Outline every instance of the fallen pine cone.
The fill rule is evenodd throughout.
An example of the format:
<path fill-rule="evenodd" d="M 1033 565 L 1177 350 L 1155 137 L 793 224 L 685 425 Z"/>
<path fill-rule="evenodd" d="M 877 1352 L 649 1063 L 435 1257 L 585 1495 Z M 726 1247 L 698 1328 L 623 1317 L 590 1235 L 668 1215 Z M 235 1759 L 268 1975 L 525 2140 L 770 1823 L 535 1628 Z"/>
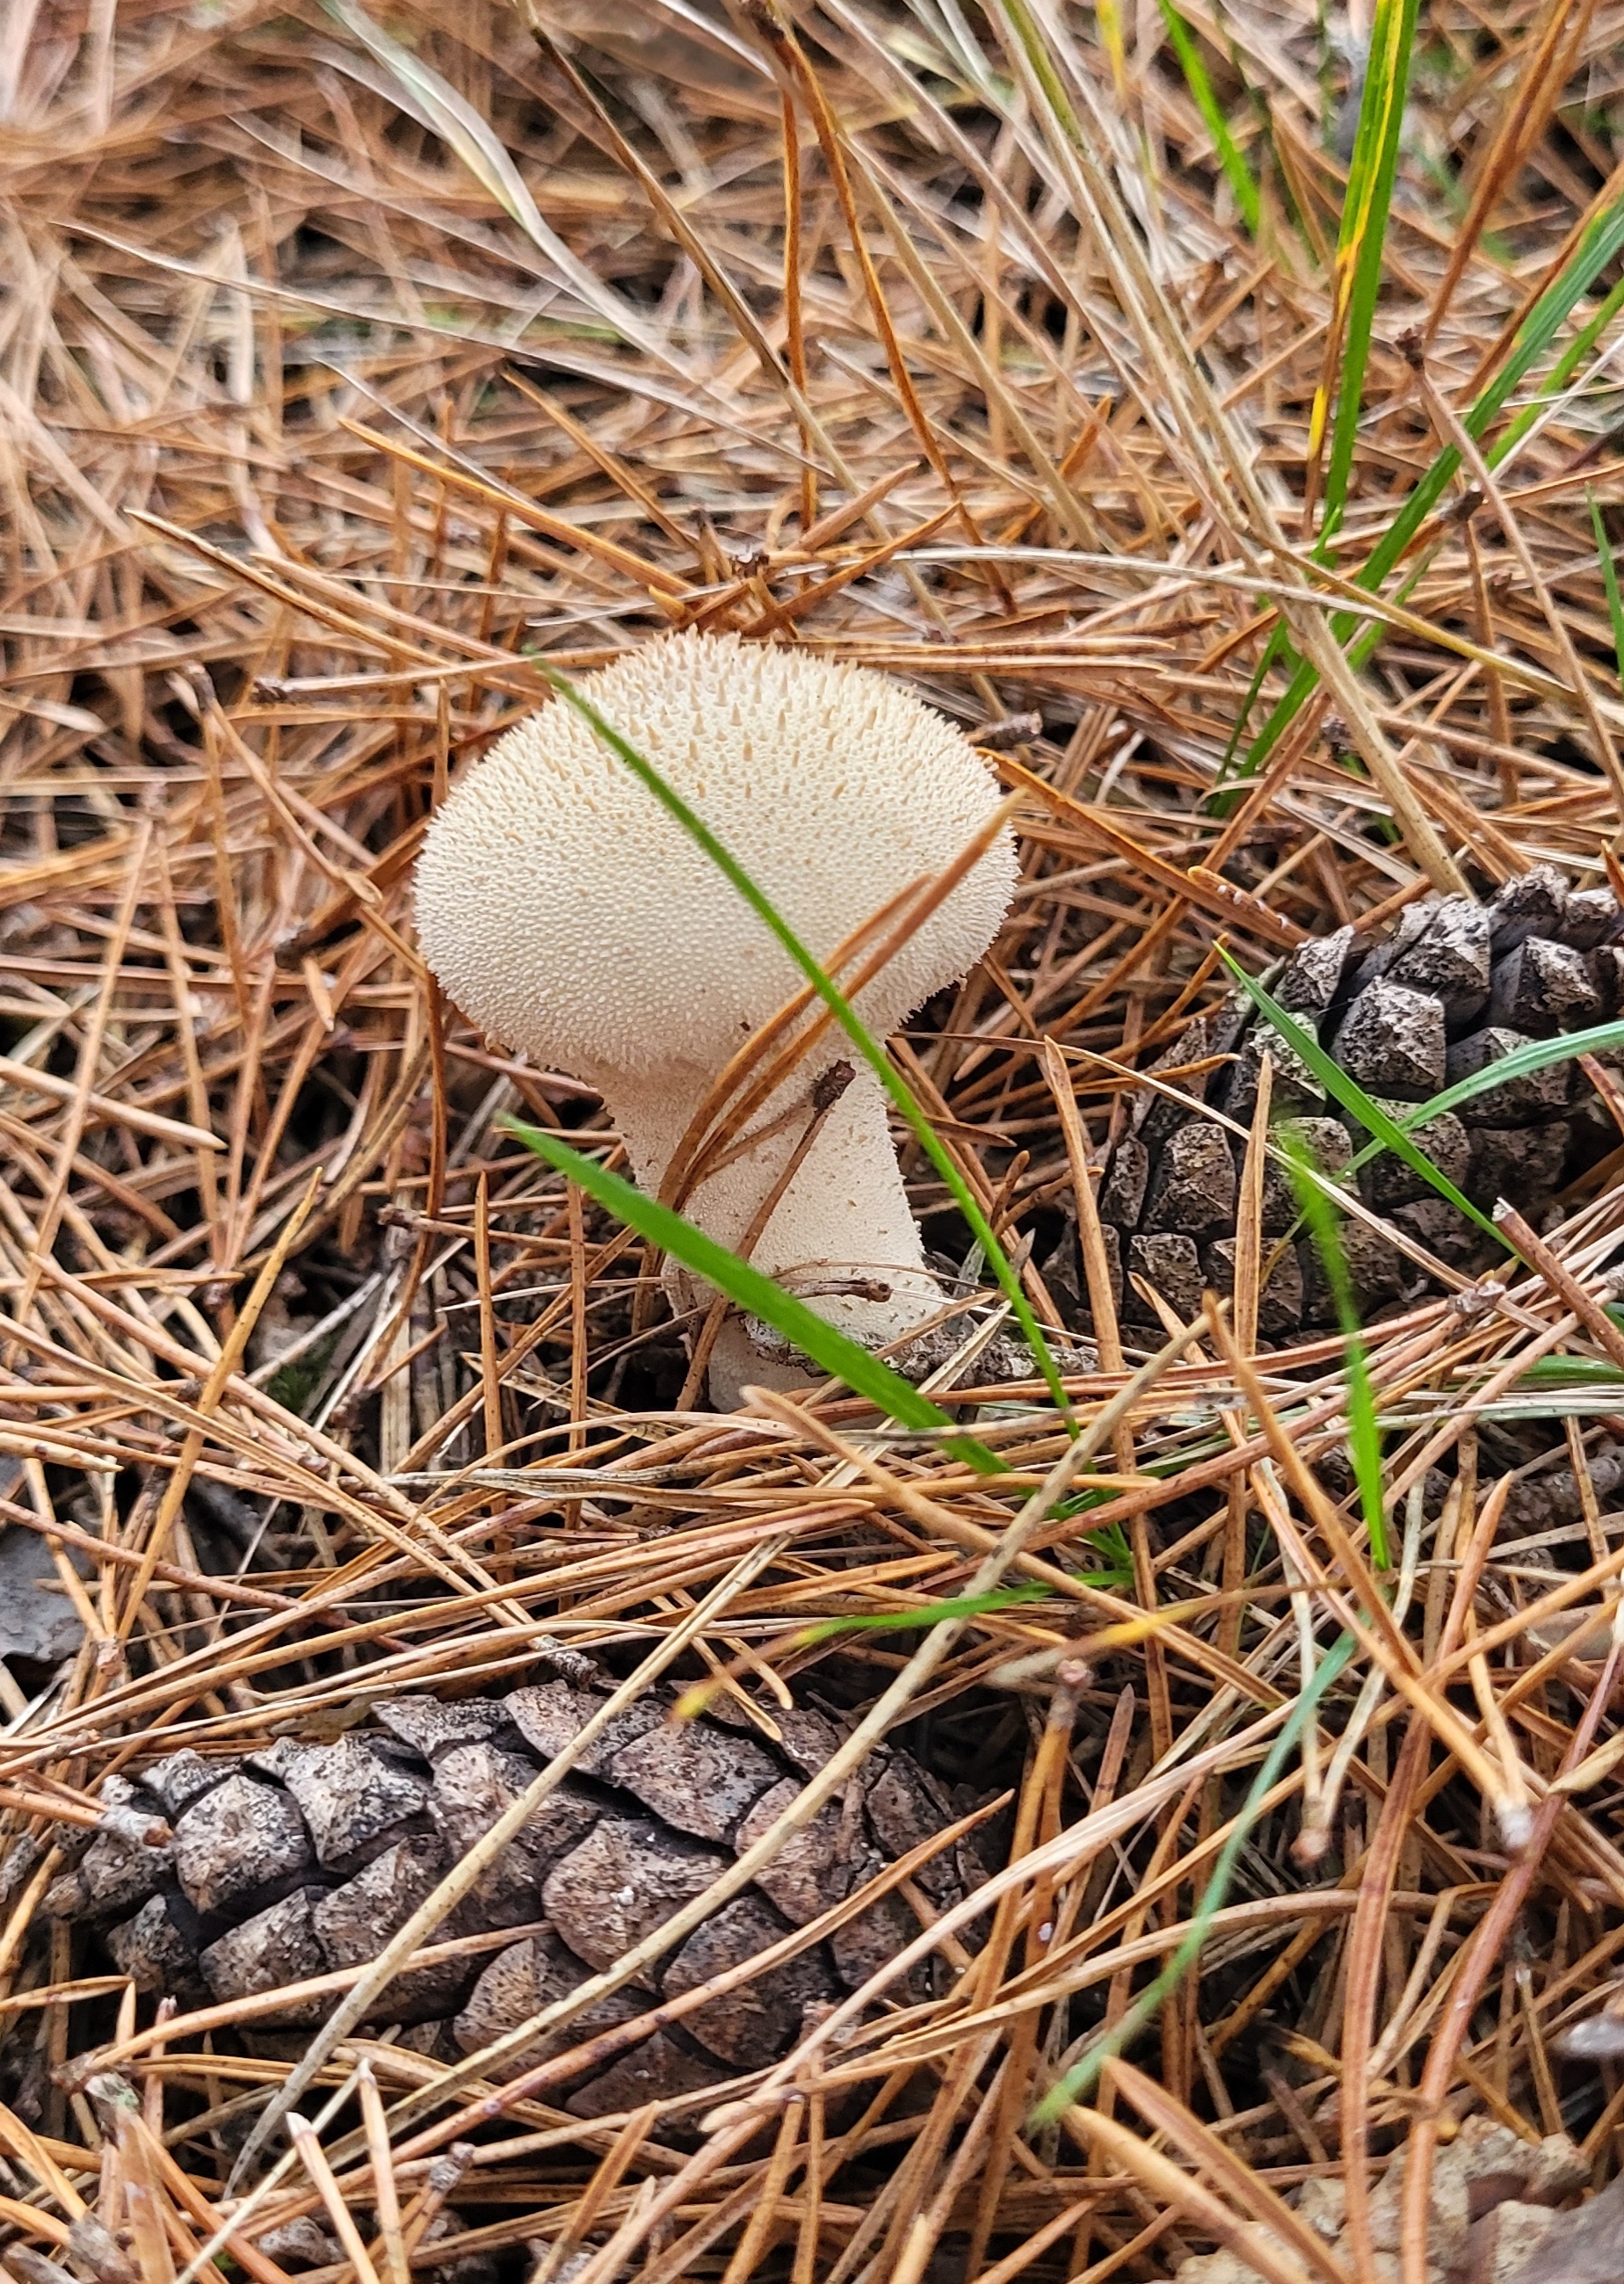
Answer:
<path fill-rule="evenodd" d="M 1624 917 L 1610 889 L 1570 890 L 1553 867 L 1540 866 L 1508 881 L 1487 904 L 1464 896 L 1432 897 L 1409 905 L 1385 942 L 1362 945 L 1351 926 L 1301 946 L 1267 984 L 1274 997 L 1366 1092 L 1397 1115 L 1534 1039 L 1607 1021 L 1624 1008 Z M 1147 1087 L 1108 1164 L 1097 1199 L 1116 1305 L 1129 1326 L 1159 1322 L 1134 1279 L 1148 1282 L 1185 1322 L 1198 1313 L 1204 1287 L 1232 1291 L 1244 1136 Z M 1564 1185 L 1620 1146 L 1620 1131 L 1573 1060 L 1490 1090 L 1415 1131 L 1416 1143 L 1468 1199 L 1487 1211 L 1503 1193 L 1538 1228 Z M 1211 1057 L 1226 1059 L 1167 1083 L 1245 1128 L 1254 1115 L 1261 1054 L 1272 1059 L 1271 1121 L 1286 1123 L 1323 1174 L 1339 1175 L 1370 1138 L 1241 994 L 1198 1017 L 1150 1068 L 1150 1076 L 1179 1074 Z M 1380 1154 L 1357 1177 L 1364 1203 L 1444 1265 L 1472 1274 L 1495 1255 L 1483 1232 L 1392 1153 Z M 1310 1243 L 1279 1248 L 1259 1296 L 1260 1338 L 1274 1344 L 1336 1321 L 1331 1296 Z M 1362 1313 L 1368 1318 L 1439 1289 L 1410 1256 L 1351 1216 L 1341 1229 L 1347 1264 Z M 1271 1163 L 1265 1171 L 1261 1227 L 1267 1248 L 1292 1228 L 1298 1206 L 1286 1172 Z"/>
<path fill-rule="evenodd" d="M 113 1963 L 143 1991 L 173 1992 L 185 2006 L 244 1999 L 371 1959 L 604 1702 L 598 1691 L 556 1678 L 499 1700 L 404 1697 L 374 1708 L 379 1726 L 324 1745 L 282 1740 L 244 1756 L 211 1761 L 184 1748 L 109 1787 L 134 1809 L 152 1805 L 174 1829 L 160 1847 L 100 1831 L 43 1899 L 48 1916 L 93 1922 Z M 520 1926 L 531 1930 L 492 1956 L 433 1962 L 399 1975 L 381 1996 L 373 2024 L 410 2024 L 412 2045 L 449 2056 L 476 2052 L 605 1968 L 705 1889 L 771 1825 L 841 1740 L 835 1722 L 810 1706 L 774 1712 L 781 1745 L 712 1717 L 673 1722 L 668 1696 L 651 1694 L 619 1714 L 438 1930 L 435 1943 Z M 960 1811 L 908 1753 L 884 1748 L 740 1895 L 706 1920 L 647 1977 L 602 2000 L 509 2066 L 527 2068 L 756 1955 L 860 1890 L 895 1858 L 947 1827 Z M 794 1958 L 701 2005 L 573 2089 L 566 2107 L 588 2118 L 699 2089 L 777 2057 L 799 2035 L 804 2013 L 856 1988 L 919 1932 L 917 1915 L 891 1893 Z M 915 1876 L 933 1907 L 950 1905 L 987 1875 L 972 1845 L 961 1840 L 924 1862 Z M 298 2029 L 321 2021 L 337 2001 L 328 1993 L 253 2016 L 254 2028 Z"/>

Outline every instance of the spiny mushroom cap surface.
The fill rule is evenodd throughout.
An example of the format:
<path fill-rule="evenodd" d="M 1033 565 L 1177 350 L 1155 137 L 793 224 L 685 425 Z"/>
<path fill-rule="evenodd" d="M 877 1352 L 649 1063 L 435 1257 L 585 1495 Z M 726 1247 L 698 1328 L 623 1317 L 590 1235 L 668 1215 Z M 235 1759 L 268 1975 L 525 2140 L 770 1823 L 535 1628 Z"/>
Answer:
<path fill-rule="evenodd" d="M 430 827 L 417 878 L 417 918 L 426 955 L 455 1001 L 491 1036 L 585 1079 L 720 1066 L 803 980 L 767 928 L 672 817 L 568 703 L 558 700 L 510 730 L 446 802 Z M 957 729 L 898 684 L 864 669 L 724 637 L 684 633 L 651 643 L 582 681 L 582 694 L 666 777 L 820 958 L 912 881 L 938 875 L 985 823 L 999 798 L 993 775 Z M 1013 842 L 1004 834 L 861 996 L 863 1017 L 882 1036 L 971 966 L 994 936 L 1015 882 Z"/>

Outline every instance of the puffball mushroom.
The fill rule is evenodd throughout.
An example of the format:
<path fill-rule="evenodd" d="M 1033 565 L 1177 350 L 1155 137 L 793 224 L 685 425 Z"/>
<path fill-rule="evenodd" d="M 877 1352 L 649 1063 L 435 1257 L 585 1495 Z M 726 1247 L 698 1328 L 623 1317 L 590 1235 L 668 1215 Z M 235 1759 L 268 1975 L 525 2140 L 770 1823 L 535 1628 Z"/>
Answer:
<path fill-rule="evenodd" d="M 656 1193 L 697 1108 L 738 1048 L 805 981 L 767 927 L 663 806 L 574 708 L 560 699 L 516 724 L 451 794 L 431 823 L 416 879 L 417 918 L 424 953 L 450 997 L 493 1038 L 600 1091 L 640 1185 Z M 724 636 L 685 632 L 654 640 L 582 681 L 581 692 L 691 806 L 821 961 L 902 891 L 941 873 L 987 824 L 999 797 L 990 770 L 954 725 L 896 684 L 871 671 Z M 750 1250 L 754 1263 L 854 1337 L 873 1347 L 902 1338 L 943 1303 L 905 1197 L 881 1086 L 864 1063 L 832 1105 Z M 882 1038 L 936 991 L 963 976 L 992 941 L 1015 885 L 1014 843 L 1003 833 L 857 997 L 858 1012 Z M 687 1216 L 717 1240 L 738 1249 L 808 1130 L 818 1083 L 851 1049 L 832 1024 L 683 1203 Z M 741 1320 L 730 1317 L 711 1354 L 712 1401 L 733 1409 L 746 1384 L 801 1385 L 807 1375 L 760 1353 Z M 702 1305 L 710 1291 L 672 1271 L 680 1306 Z"/>

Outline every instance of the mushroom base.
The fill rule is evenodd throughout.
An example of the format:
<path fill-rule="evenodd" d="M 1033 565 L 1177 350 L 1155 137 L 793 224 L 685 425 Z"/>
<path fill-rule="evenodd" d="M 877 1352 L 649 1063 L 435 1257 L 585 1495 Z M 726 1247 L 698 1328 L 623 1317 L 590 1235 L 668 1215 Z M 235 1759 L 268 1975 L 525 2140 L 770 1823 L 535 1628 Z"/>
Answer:
<path fill-rule="evenodd" d="M 868 1069 L 859 1070 L 824 1120 L 753 1244 L 749 1234 L 816 1117 L 810 1096 L 816 1072 L 802 1072 L 758 1115 L 748 1131 L 757 1138 L 730 1154 L 718 1170 L 698 1185 L 683 1208 L 709 1236 L 739 1252 L 821 1315 L 867 1347 L 880 1347 L 906 1338 L 942 1306 L 946 1295 L 925 1263 L 889 1131 L 886 1096 Z M 665 1074 L 658 1086 L 644 1080 L 636 1102 L 609 1099 L 640 1185 L 656 1193 L 712 1075 L 682 1070 Z M 710 1357 L 710 1395 L 719 1409 L 736 1409 L 750 1383 L 792 1389 L 811 1384 L 813 1376 L 799 1357 L 765 1351 L 753 1341 L 744 1321 L 734 1317 L 722 1328 Z M 668 1271 L 673 1297 L 683 1310 L 707 1306 L 714 1289 L 672 1264 Z"/>
<path fill-rule="evenodd" d="M 729 1315 L 710 1352 L 708 1385 L 712 1403 L 719 1411 L 742 1408 L 746 1389 L 752 1385 L 792 1393 L 820 1385 L 824 1376 L 796 1350 L 785 1350 L 775 1334 L 754 1319 Z M 947 1297 L 939 1281 L 927 1271 L 893 1273 L 889 1300 L 884 1304 L 824 1294 L 808 1297 L 808 1304 L 865 1347 L 878 1349 L 908 1338 L 941 1310 Z M 842 1279 L 842 1271 L 824 1265 L 816 1281 L 832 1283 Z M 787 1272 L 781 1280 L 792 1291 L 798 1289 L 796 1278 Z"/>

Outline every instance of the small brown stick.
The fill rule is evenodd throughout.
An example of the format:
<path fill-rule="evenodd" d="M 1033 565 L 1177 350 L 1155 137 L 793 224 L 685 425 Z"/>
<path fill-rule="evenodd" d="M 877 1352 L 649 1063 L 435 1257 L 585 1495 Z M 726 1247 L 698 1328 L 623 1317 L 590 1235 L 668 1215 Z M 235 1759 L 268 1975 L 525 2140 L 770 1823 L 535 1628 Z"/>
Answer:
<path fill-rule="evenodd" d="M 630 2113 L 597 2168 L 587 2188 L 570 2212 L 552 2247 L 531 2280 L 531 2284 L 552 2284 L 573 2249 L 589 2234 L 646 2141 L 656 2117 L 657 2105 L 651 2102 Z"/>
<path fill-rule="evenodd" d="M 692 539 L 681 524 L 665 511 L 652 489 L 638 478 L 629 464 L 519 369 L 510 368 L 505 376 L 511 386 L 549 417 L 670 540 L 685 550 L 692 550 Z"/>
<path fill-rule="evenodd" d="M 1305 932 L 1224 880 L 1199 879 L 1200 866 L 1185 872 L 1162 859 L 1125 831 L 1097 807 L 1083 803 L 1039 778 L 1011 756 L 1000 755 L 999 766 L 1002 776 L 1092 839 L 1124 856 L 1144 879 L 1205 909 L 1222 920 L 1237 921 L 1277 950 L 1293 950 L 1305 940 Z"/>
<path fill-rule="evenodd" d="M 122 2210 L 142 2284 L 172 2284 L 175 2275 L 169 2231 L 152 2155 L 153 2141 L 145 2129 L 138 2097 L 125 2081 L 108 2074 L 90 2078 L 85 2089 L 94 2102 L 108 2141 L 116 2148 L 122 2181 Z"/>
<path fill-rule="evenodd" d="M 1200 2230 L 1228 2247 L 1240 2241 L 1243 2225 L 1225 2202 L 1169 2157 L 1099 2110 L 1070 2105 L 1063 2123 L 1082 2147 L 1097 2152 L 1114 2171 L 1127 2172 L 1157 2204 L 1175 2214 L 1187 2213 Z M 1244 2239 L 1244 2258 L 1271 2284 L 1308 2284 L 1310 2272 L 1279 2242 L 1260 2230 L 1248 2230 Z"/>
<path fill-rule="evenodd" d="M 32 1311 L 67 1198 L 68 1184 L 90 1111 L 91 1093 L 111 1016 L 115 980 L 135 922 L 145 863 L 153 833 L 151 819 L 142 820 L 128 863 L 127 875 L 103 970 L 103 982 L 83 1042 L 62 1133 L 57 1141 L 55 1170 L 35 1220 L 34 1247 L 14 1315 L 25 1323 Z"/>
<path fill-rule="evenodd" d="M 155 1138 L 197 1149 L 220 1153 L 225 1146 L 218 1137 L 204 1129 L 146 1110 L 137 1105 L 92 1091 L 85 1098 L 86 1122 L 113 1123 Z M 74 1103 L 79 1091 L 73 1082 L 0 1054 L 0 1082 L 59 1102 Z"/>
<path fill-rule="evenodd" d="M 1624 1368 L 1624 1334 L 1599 1302 L 1547 1243 L 1508 1201 L 1502 1199 L 1495 1205 L 1493 1217 L 1519 1255 L 1538 1272 L 1614 1363 Z"/>
<path fill-rule="evenodd" d="M 787 2184 L 797 2151 L 806 2106 L 802 2100 L 786 2104 L 765 2173 L 761 2179 L 753 2210 L 721 2280 L 722 2284 L 751 2284 L 777 2220 L 777 2207 Z"/>
<path fill-rule="evenodd" d="M 402 2244 L 410 2269 L 411 2258 L 471 2165 L 476 2153 L 470 2144 L 457 2143 L 431 2163 L 425 2184 L 402 2215 Z"/>
<path fill-rule="evenodd" d="M 1355 2275 L 1370 2274 L 1374 2267 L 1368 2171 L 1370 2064 L 1390 1899 L 1401 1850 L 1409 1835 L 1415 1793 L 1429 1748 L 1426 1724 L 1412 1714 L 1372 1843 L 1363 1867 L 1347 1950 L 1347 1990 L 1343 2017 L 1343 2153 L 1350 2256 Z"/>
<path fill-rule="evenodd" d="M 1124 1370 L 1124 1359 L 1107 1257 L 1089 1157 L 1088 1146 L 1064 1054 L 1053 1036 L 1046 1036 L 1042 1049 L 1044 1074 L 1057 1109 L 1071 1173 L 1080 1247 L 1101 1370 L 1115 1374 Z M 1116 1455 L 1123 1473 L 1131 1469 L 1131 1445 L 1126 1466 L 1120 1450 Z"/>
<path fill-rule="evenodd" d="M 570 1181 L 566 1193 L 568 1232 L 571 1309 L 569 1451 L 575 1454 L 585 1449 L 587 1428 L 589 1349 L 588 1332 L 588 1294 L 582 1197 L 578 1185 Z"/>
<path fill-rule="evenodd" d="M 491 1270 L 488 1208 L 488 1175 L 482 1171 L 476 1188 L 473 1244 L 479 1306 L 480 1380 L 484 1425 L 484 1451 L 488 1462 L 494 1462 L 503 1448 L 504 1439 Z"/>
<path fill-rule="evenodd" d="M 652 594 L 679 598 L 688 591 L 683 579 L 600 534 L 549 513 L 513 489 L 424 455 L 395 437 L 386 435 L 345 418 L 340 425 L 373 449 L 395 458 L 401 464 L 432 477 L 439 484 L 490 502 L 513 519 L 573 549 L 580 549 L 597 556 L 609 567 L 640 583 Z"/>
<path fill-rule="evenodd" d="M 358 2284 L 379 2284 L 379 2280 L 355 2219 L 340 2192 L 315 2129 L 297 2112 L 290 2111 L 285 2117 L 290 2138 L 308 2178 L 318 2192 L 335 2233 L 355 2271 Z"/>
<path fill-rule="evenodd" d="M 800 148 L 793 95 L 786 89 L 780 91 L 785 220 L 783 290 L 786 352 L 792 378 L 801 400 L 808 399 L 808 379 L 802 302 L 803 226 Z M 800 473 L 800 523 L 803 546 L 813 546 L 817 517 L 816 473 L 813 458 L 814 439 L 803 418 L 800 420 L 802 465 Z"/>
<path fill-rule="evenodd" d="M 1237 1344 L 1244 1354 L 1253 1357 L 1257 1349 L 1260 1291 L 1263 1271 L 1261 1218 L 1264 1179 L 1269 1145 L 1269 1116 L 1272 1094 L 1273 1057 L 1266 1049 L 1259 1060 L 1255 1108 L 1247 1141 L 1238 1201 L 1234 1262 L 1234 1324 Z"/>
<path fill-rule="evenodd" d="M 402 2236 L 402 2214 L 383 2104 L 371 2061 L 363 2057 L 357 2072 L 357 2085 L 372 2172 L 372 2193 L 378 2218 L 379 2245 L 385 2274 L 379 2284 L 410 2284 L 410 2270 Z"/>
<path fill-rule="evenodd" d="M 1035 2009 L 1022 2015 L 1006 2053 L 1000 2098 L 965 2263 L 968 2271 L 980 2266 L 995 2226 L 1000 2189 L 1027 2099 L 1036 2052 L 1037 2019 Z M 1038 1831 L 1040 1814 L 1062 1787 L 1080 1686 L 1086 1686 L 1089 1670 L 1074 1661 L 1060 1665 L 1041 1739 L 1024 1784 L 1010 1850 L 1011 1861 L 1019 1861 L 1037 1838 L 1051 1839 L 1053 1833 Z M 976 1975 L 977 2003 L 985 2006 L 996 1995 L 1021 1903 L 1013 1889 L 1001 1902 Z M 1037 1964 L 1054 1938 L 1054 1928 L 1043 1929 L 1041 1917 L 1052 1903 L 1052 1883 L 1039 1881 L 1027 1901 L 1027 1965 Z"/>
<path fill-rule="evenodd" d="M 25 1793 L 9 1786 L 0 1785 L 0 1808 L 9 1809 L 25 1816 L 40 1818 L 90 1830 L 107 1829 L 107 1811 L 74 1799 L 55 1798 L 48 1795 Z M 171 1834 L 159 1817 L 147 1818 L 146 1844 L 159 1846 L 165 1844 Z"/>
<path fill-rule="evenodd" d="M 1260 1498 L 1275 1529 L 1305 1576 L 1325 1597 L 1343 1623 L 1385 1670 L 1392 1686 L 1417 1706 L 1500 1813 L 1503 1803 L 1514 1828 L 1519 1828 L 1518 1809 L 1507 1795 L 1501 1770 L 1477 1745 L 1465 1724 L 1422 1671 L 1412 1645 L 1400 1630 L 1339 1514 L 1280 1426 L 1250 1364 L 1240 1356 L 1227 1326 L 1217 1318 L 1214 1334 L 1297 1496 L 1330 1546 L 1341 1579 L 1350 1584 L 1369 1619 L 1368 1624 L 1310 1550 L 1280 1500 L 1267 1500 L 1264 1479 L 1254 1475 Z"/>
<path fill-rule="evenodd" d="M 1528 1843 L 1502 1879 L 1490 1908 L 1467 1941 L 1456 1971 L 1445 2017 L 1433 2040 L 1418 2089 L 1419 2107 L 1409 2146 L 1401 2210 L 1400 2256 L 1402 2284 L 1427 2284 L 1430 2194 L 1439 2118 L 1472 2016 L 1493 1965 L 1511 1930 L 1567 1801 L 1555 1785 L 1534 1812 Z M 1622 1653 L 1616 1639 L 1563 1756 L 1558 1779 L 1571 1776 L 1582 1763 L 1610 1698 Z"/>
<path fill-rule="evenodd" d="M 1523 160 L 1547 125 L 1595 10 L 1595 0 L 1547 0 L 1545 20 L 1536 36 L 1532 33 L 1524 40 L 1519 77 L 1496 104 L 1498 116 L 1488 150 L 1479 163 L 1470 207 L 1455 228 L 1443 274 L 1433 291 L 1422 336 L 1422 348 L 1430 346 L 1445 317 L 1460 279 L 1477 251 L 1481 233 Z"/>
<path fill-rule="evenodd" d="M 1473 517 L 1464 521 L 1463 534 L 1470 567 L 1479 645 L 1485 652 L 1493 652 L 1495 643 L 1494 608 L 1483 569 L 1481 551 Z M 1486 669 L 1485 677 L 1494 742 L 1508 754 L 1513 751 L 1511 710 L 1507 700 L 1504 677 L 1495 669 Z M 1513 808 L 1520 796 L 1517 763 L 1502 758 L 1499 766 L 1502 807 Z"/>
<path fill-rule="evenodd" d="M 200 1422 L 212 1420 L 238 1368 L 250 1334 L 274 1288 L 317 1194 L 322 1177 L 319 1172 L 311 1177 L 303 1197 L 285 1224 L 198 1396 L 195 1409 Z M 170 1475 L 142 1552 L 141 1565 L 125 1599 L 119 1623 L 119 1638 L 127 1639 L 143 1606 L 159 1562 L 166 1553 L 172 1528 L 207 1439 L 207 1429 L 201 1425 L 191 1428 Z"/>
<path fill-rule="evenodd" d="M 177 2202 L 206 2233 L 206 2241 L 212 2241 L 221 2228 L 221 2217 L 162 2143 L 148 2134 L 144 2121 L 141 2131 L 146 2136 L 155 2171 Z M 227 2225 L 221 2246 L 256 2284 L 288 2284 L 285 2271 L 259 2249 L 248 2238 Z"/>
<path fill-rule="evenodd" d="M 1350 2284 L 1349 2272 L 1321 2237 L 1253 2168 L 1242 2164 L 1215 2132 L 1172 2099 L 1164 2088 L 1120 2056 L 1105 2064 L 1105 2072 L 1116 2090 L 1123 2093 L 1149 2125 L 1224 2189 L 1235 2202 L 1247 2207 L 1274 2241 L 1292 2249 L 1306 2266 L 1332 2284 Z"/>
<path fill-rule="evenodd" d="M 1540 606 L 1567 675 L 1569 692 L 1584 714 L 1600 764 L 1612 784 L 1615 801 L 1624 804 L 1624 765 L 1574 645 L 1566 616 L 1559 610 L 1537 565 L 1518 518 L 1511 510 L 1478 444 L 1424 369 L 1417 372 L 1420 389 L 1439 433 L 1460 455 L 1483 497 L 1499 518 L 1504 536 Z"/>
<path fill-rule="evenodd" d="M 839 127 L 815 69 L 801 49 L 788 19 L 778 12 L 773 0 L 754 0 L 748 15 L 775 58 L 806 99 L 846 226 L 847 237 L 876 331 L 883 348 L 899 398 L 918 445 L 934 469 L 973 547 L 982 546 L 982 536 L 972 510 L 960 491 L 912 381 L 858 214 Z"/>

